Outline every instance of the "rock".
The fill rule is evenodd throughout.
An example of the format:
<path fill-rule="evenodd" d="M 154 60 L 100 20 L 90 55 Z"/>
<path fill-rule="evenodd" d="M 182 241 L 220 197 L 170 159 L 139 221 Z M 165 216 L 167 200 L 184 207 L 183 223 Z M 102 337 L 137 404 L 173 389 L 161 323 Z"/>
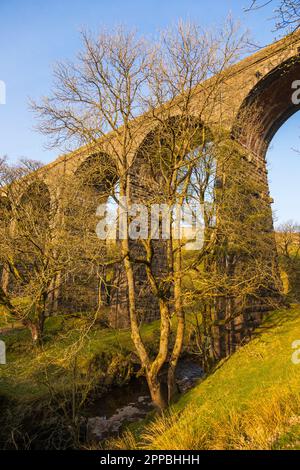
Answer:
<path fill-rule="evenodd" d="M 104 416 L 105 417 L 97 417 L 89 418 L 87 424 L 87 439 L 91 442 L 100 441 L 118 433 L 123 423 L 136 421 L 140 417 L 144 416 L 144 413 L 136 407 L 131 405 L 129 405 L 122 408 L 118 409 L 116 413 L 108 419 Z"/>
<path fill-rule="evenodd" d="M 139 397 L 138 398 L 138 403 L 142 403 L 146 401 L 148 397 L 146 396 L 141 396 Z"/>
<path fill-rule="evenodd" d="M 103 439 L 109 434 L 110 428 L 110 424 L 106 418 L 107 417 L 94 417 L 92 418 L 88 418 L 87 425 L 87 439 L 92 442 L 94 441 L 98 441 Z"/>

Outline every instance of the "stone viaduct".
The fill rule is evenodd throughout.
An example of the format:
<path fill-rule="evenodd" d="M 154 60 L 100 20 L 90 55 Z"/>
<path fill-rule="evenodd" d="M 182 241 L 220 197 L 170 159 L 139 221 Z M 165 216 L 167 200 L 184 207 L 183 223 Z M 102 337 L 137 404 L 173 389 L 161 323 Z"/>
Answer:
<path fill-rule="evenodd" d="M 261 195 L 264 199 L 267 207 L 271 207 L 272 200 L 269 195 L 266 160 L 265 156 L 271 139 L 283 123 L 300 108 L 300 106 L 292 102 L 293 82 L 300 79 L 300 33 L 294 33 L 262 49 L 231 67 L 226 72 L 226 79 L 222 84 L 221 92 L 222 98 L 214 110 L 213 121 L 218 122 L 222 121 L 222 126 L 244 147 L 247 163 L 244 178 L 254 177 L 262 183 L 264 189 Z M 57 181 L 66 174 L 75 178 L 78 173 L 90 159 L 99 158 L 90 147 L 83 147 L 71 153 L 61 156 L 51 163 L 42 168 L 39 172 L 41 179 L 48 189 L 50 195 L 57 190 Z M 125 281 L 121 275 L 119 282 L 119 292 L 118 299 L 111 308 L 112 323 L 118 326 L 126 326 L 128 322 L 126 291 L 122 285 Z M 142 289 L 143 294 L 139 296 L 139 307 L 145 321 L 149 321 L 156 317 L 157 311 L 150 294 L 146 289 Z M 132 171 L 132 192 L 136 194 L 147 192 L 140 177 L 140 172 L 142 164 L 142 156 L 135 159 Z M 243 126 L 243 120 L 238 118 L 253 105 L 257 106 L 256 126 Z M 217 77 L 213 77 L 199 87 L 199 93 L 195 93 L 194 104 L 195 116 L 197 116 L 197 110 L 202 104 L 204 94 L 203 90 L 208 89 Z M 146 128 L 141 130 L 140 135 L 133 153 L 139 155 L 140 148 L 144 145 L 151 130 Z M 106 138 L 102 138 L 100 142 L 103 157 L 107 154 Z M 272 221 L 266 230 L 272 231 Z M 143 284 L 143 272 L 138 283 Z M 109 139 L 114 139 L 114 135 L 109 135 Z M 271 250 L 276 250 L 275 243 Z M 101 165 L 101 157 L 98 164 Z"/>

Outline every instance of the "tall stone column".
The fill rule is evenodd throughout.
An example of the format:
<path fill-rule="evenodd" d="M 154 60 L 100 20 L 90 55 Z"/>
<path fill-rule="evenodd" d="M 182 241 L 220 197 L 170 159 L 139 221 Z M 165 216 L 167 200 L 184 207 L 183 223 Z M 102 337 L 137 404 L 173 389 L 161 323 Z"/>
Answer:
<path fill-rule="evenodd" d="M 219 177 L 220 183 L 216 191 L 217 203 L 217 229 L 219 233 L 219 245 L 217 249 L 218 255 L 216 269 L 220 276 L 226 277 L 229 289 L 225 289 L 224 297 L 220 294 L 216 303 L 215 351 L 218 357 L 224 357 L 234 351 L 237 346 L 245 336 L 250 335 L 254 328 L 261 322 L 263 312 L 271 310 L 281 300 L 280 289 L 280 280 L 276 246 L 267 176 L 266 163 L 263 155 L 259 157 L 250 154 L 240 147 L 236 142 L 224 142 L 219 169 L 220 173 Z"/>

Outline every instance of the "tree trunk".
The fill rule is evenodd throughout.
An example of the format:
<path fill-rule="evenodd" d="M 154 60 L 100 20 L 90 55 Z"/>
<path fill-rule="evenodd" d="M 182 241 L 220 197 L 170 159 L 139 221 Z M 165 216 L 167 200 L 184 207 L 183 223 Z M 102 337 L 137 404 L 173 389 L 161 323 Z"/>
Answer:
<path fill-rule="evenodd" d="M 58 272 L 54 279 L 53 302 L 52 307 L 52 312 L 53 316 L 56 316 L 58 313 L 58 309 L 60 293 L 61 279 L 61 272 Z"/>
<path fill-rule="evenodd" d="M 124 267 L 126 275 L 128 291 L 128 297 L 129 313 L 131 332 L 131 337 L 141 362 L 142 367 L 146 370 L 150 370 L 150 359 L 142 339 L 136 310 L 135 287 L 135 280 L 133 267 L 130 255 L 130 249 L 128 237 L 128 219 L 125 225 L 122 229 L 126 231 L 125 236 L 121 241 L 121 245 Z M 124 181 L 120 180 L 120 201 L 126 197 L 127 193 L 126 176 Z M 128 197 L 127 202 L 129 202 Z M 126 201 L 125 206 L 126 208 Z"/>
<path fill-rule="evenodd" d="M 157 375 L 153 377 L 152 378 L 150 374 L 147 374 L 147 381 L 152 401 L 155 406 L 159 411 L 163 411 L 167 407 L 168 403 L 166 395 L 163 390 L 162 384 L 159 380 Z"/>
<path fill-rule="evenodd" d="M 4 265 L 1 278 L 1 286 L 5 294 L 7 295 L 9 286 L 9 280 L 10 276 L 9 271 Z"/>
<path fill-rule="evenodd" d="M 168 375 L 168 402 L 170 403 L 175 392 L 175 377 L 177 364 L 182 350 L 184 338 L 185 326 L 185 315 L 183 310 L 182 301 L 182 291 L 181 272 L 182 264 L 181 247 L 179 242 L 178 248 L 174 254 L 174 290 L 175 312 L 177 319 L 177 325 L 176 336 L 174 345 L 171 357 L 169 362 Z"/>
<path fill-rule="evenodd" d="M 36 319 L 34 321 L 30 319 L 25 319 L 23 323 L 26 327 L 28 327 L 31 333 L 32 340 L 34 344 L 41 345 L 43 340 L 44 325 L 45 319 L 45 311 L 44 309 L 40 309 L 37 313 Z"/>
<path fill-rule="evenodd" d="M 159 305 L 161 321 L 159 350 L 157 355 L 152 363 L 141 337 L 139 321 L 136 310 L 136 300 L 134 268 L 132 259 L 133 249 L 130 245 L 128 237 L 128 219 L 125 228 L 126 232 L 126 236 L 121 240 L 122 254 L 124 261 L 124 266 L 126 274 L 128 290 L 129 316 L 130 316 L 131 336 L 141 362 L 142 366 L 146 372 L 147 381 L 153 403 L 161 410 L 167 406 L 167 400 L 164 399 L 159 378 L 159 374 L 166 361 L 168 354 L 168 350 L 170 331 L 170 318 L 168 304 L 167 300 L 158 292 L 158 287 L 154 276 L 149 265 L 146 265 L 146 270 L 150 284 L 159 299 Z M 126 186 L 124 182 L 120 182 L 120 199 L 127 195 Z M 151 259 L 151 242 L 146 248 L 147 252 L 147 256 Z M 129 204 L 129 199 L 127 196 L 127 204 Z"/>
<path fill-rule="evenodd" d="M 31 337 L 34 344 L 38 344 L 40 341 L 39 331 L 38 328 L 37 324 L 27 321 L 29 322 L 25 322 L 25 324 L 29 329 L 31 333 Z"/>

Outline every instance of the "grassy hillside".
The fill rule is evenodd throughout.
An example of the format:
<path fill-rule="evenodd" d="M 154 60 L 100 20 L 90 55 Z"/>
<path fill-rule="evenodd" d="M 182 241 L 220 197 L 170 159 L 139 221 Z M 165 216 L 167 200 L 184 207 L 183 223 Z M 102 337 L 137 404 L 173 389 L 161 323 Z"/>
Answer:
<path fill-rule="evenodd" d="M 269 316 L 258 330 L 255 337 L 227 360 L 218 365 L 215 371 L 192 390 L 182 397 L 170 413 L 157 419 L 146 426 L 137 438 L 130 431 L 121 439 L 110 443 L 111 447 L 126 448 L 177 449 L 261 449 L 300 448 L 300 365 L 294 365 L 291 359 L 293 351 L 292 342 L 300 338 L 300 306 L 293 306 L 293 308 L 280 310 Z"/>

